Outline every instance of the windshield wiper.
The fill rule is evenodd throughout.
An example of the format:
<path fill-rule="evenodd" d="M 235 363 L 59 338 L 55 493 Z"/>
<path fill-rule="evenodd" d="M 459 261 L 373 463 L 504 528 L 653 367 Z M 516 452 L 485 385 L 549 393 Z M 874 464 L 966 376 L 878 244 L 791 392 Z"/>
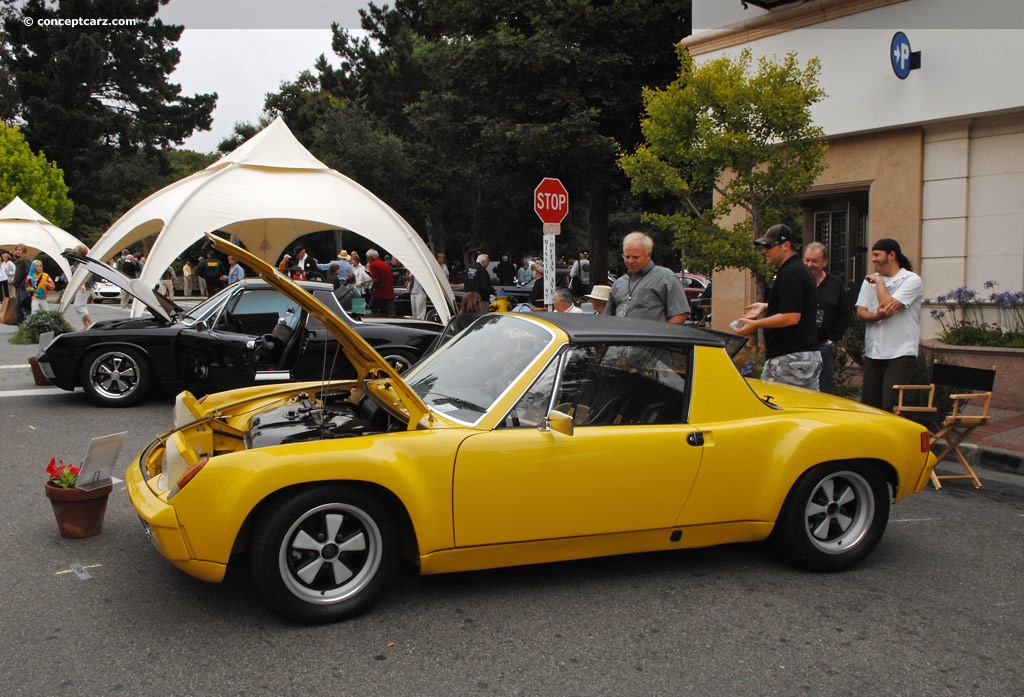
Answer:
<path fill-rule="evenodd" d="M 429 392 L 423 397 L 428 397 L 431 395 L 438 397 L 433 403 L 449 403 L 459 407 L 476 411 L 482 413 L 487 412 L 487 407 L 481 406 L 475 403 L 456 397 L 433 392 Z"/>

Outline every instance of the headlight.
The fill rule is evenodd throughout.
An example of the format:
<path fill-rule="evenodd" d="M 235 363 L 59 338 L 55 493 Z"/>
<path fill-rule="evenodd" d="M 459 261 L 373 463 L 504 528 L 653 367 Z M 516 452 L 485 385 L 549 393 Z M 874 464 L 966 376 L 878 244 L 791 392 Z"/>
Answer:
<path fill-rule="evenodd" d="M 175 430 L 196 420 L 199 416 L 197 408 L 197 401 L 194 395 L 188 391 L 183 391 L 176 396 L 173 413 L 174 423 Z"/>

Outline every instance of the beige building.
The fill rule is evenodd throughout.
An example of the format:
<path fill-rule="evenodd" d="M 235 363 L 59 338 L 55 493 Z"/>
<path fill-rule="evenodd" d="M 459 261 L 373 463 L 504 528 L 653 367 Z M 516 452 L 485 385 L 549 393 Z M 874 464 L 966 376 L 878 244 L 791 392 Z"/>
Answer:
<path fill-rule="evenodd" d="M 796 51 L 802 63 L 815 56 L 822 62 L 821 86 L 829 96 L 814 108 L 815 123 L 823 128 L 829 143 L 826 169 L 815 186 L 802 197 L 804 241 L 819 240 L 830 246 L 833 270 L 857 287 L 865 273 L 871 242 L 882 237 L 896 238 L 924 280 L 926 299 L 964 285 L 988 296 L 983 284 L 995 280 L 999 292 L 1024 290 L 1024 71 L 1024 2 L 1020 0 L 711 0 L 694 0 L 694 34 L 683 42 L 698 62 L 750 48 L 756 58 Z M 715 274 L 715 321 L 720 327 L 740 314 L 754 293 L 747 275 L 738 271 Z M 921 338 L 933 337 L 938 328 L 924 308 Z M 920 68 L 912 68 L 912 54 L 919 52 Z"/>

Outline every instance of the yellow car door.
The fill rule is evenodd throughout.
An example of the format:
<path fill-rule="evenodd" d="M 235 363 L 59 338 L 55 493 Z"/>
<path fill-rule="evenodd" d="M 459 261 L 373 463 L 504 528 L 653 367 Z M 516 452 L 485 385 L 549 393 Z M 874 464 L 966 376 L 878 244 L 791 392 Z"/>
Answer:
<path fill-rule="evenodd" d="M 683 425 L 612 425 L 577 427 L 572 436 L 536 428 L 500 429 L 472 436 L 462 443 L 456 458 L 453 497 L 456 547 L 595 535 L 671 527 L 678 517 L 697 474 L 703 447 L 686 443 L 693 428 Z"/>
<path fill-rule="evenodd" d="M 668 528 L 677 520 L 698 472 L 703 448 L 699 431 L 685 423 L 689 353 L 669 349 L 626 346 L 588 345 L 571 347 L 553 360 L 496 429 L 467 437 L 456 455 L 453 486 L 455 545 L 460 547 L 563 538 Z M 545 418 L 551 408 L 572 416 L 574 424 L 571 435 L 550 429 Z"/>

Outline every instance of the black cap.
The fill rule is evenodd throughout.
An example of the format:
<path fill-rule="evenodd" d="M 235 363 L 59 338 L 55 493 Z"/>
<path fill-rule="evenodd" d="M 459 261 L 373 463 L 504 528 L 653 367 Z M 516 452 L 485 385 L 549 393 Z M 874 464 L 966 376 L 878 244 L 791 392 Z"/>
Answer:
<path fill-rule="evenodd" d="M 891 252 L 896 254 L 896 257 L 901 267 L 910 270 L 911 266 L 909 259 L 902 253 L 901 246 L 896 240 L 889 238 L 883 238 L 876 241 L 872 247 L 872 251 L 882 251 L 887 254 Z"/>
<path fill-rule="evenodd" d="M 792 243 L 793 239 L 793 234 L 791 229 L 785 224 L 776 224 L 768 229 L 762 237 L 754 240 L 754 244 L 760 246 L 768 246 L 788 241 Z"/>
<path fill-rule="evenodd" d="M 298 245 L 294 247 L 293 252 L 293 256 L 297 256 L 300 253 L 304 251 L 304 247 L 300 245 Z"/>

